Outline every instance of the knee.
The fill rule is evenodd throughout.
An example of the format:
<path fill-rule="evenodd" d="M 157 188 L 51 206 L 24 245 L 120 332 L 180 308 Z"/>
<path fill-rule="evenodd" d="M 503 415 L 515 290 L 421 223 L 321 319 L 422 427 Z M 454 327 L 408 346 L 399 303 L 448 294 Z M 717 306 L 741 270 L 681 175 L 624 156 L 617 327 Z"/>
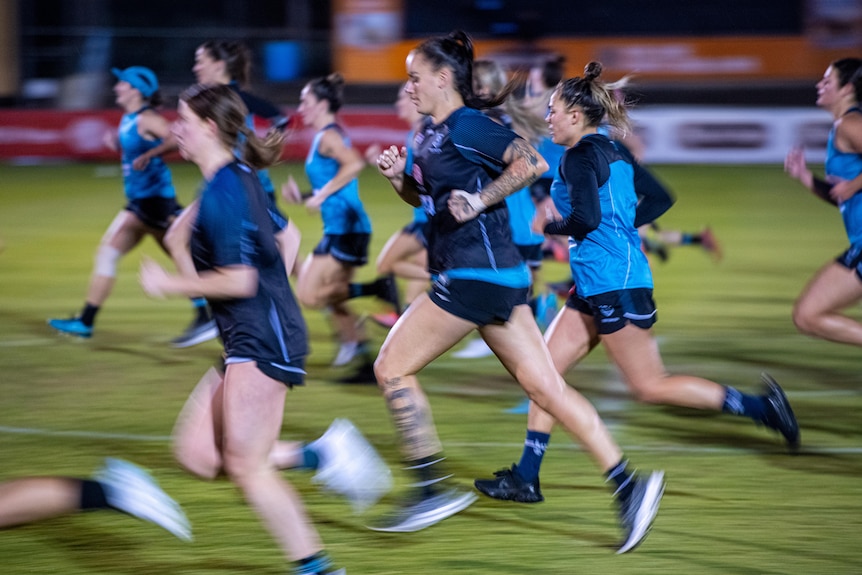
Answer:
<path fill-rule="evenodd" d="M 201 450 L 194 449 L 191 445 L 180 443 L 175 443 L 173 450 L 175 459 L 183 469 L 195 476 L 204 479 L 211 480 L 216 478 L 219 474 L 221 470 L 221 459 L 214 454 L 205 455 Z"/>
<path fill-rule="evenodd" d="M 112 246 L 105 244 L 100 244 L 95 255 L 94 261 L 95 275 L 113 278 L 117 276 L 117 264 L 122 255 L 120 251 Z"/>
<path fill-rule="evenodd" d="M 253 486 L 256 480 L 260 475 L 261 469 L 268 466 L 268 462 L 261 462 L 253 461 L 248 458 L 240 456 L 230 456 L 226 455 L 224 462 L 224 471 L 231 482 L 243 491 L 253 490 Z"/>
<path fill-rule="evenodd" d="M 373 367 L 374 374 L 379 387 L 383 390 L 385 382 L 396 379 L 401 375 L 394 372 L 391 368 L 390 362 L 387 361 L 387 353 L 382 348 L 374 362 Z"/>
<path fill-rule="evenodd" d="M 661 393 L 660 381 L 645 381 L 630 384 L 630 388 L 635 398 L 639 402 L 649 404 L 660 404 L 664 403 L 664 399 Z"/>
<path fill-rule="evenodd" d="M 813 336 L 817 335 L 816 330 L 816 315 L 812 313 L 803 305 L 798 304 L 793 308 L 792 320 L 797 330 L 803 334 Z"/>

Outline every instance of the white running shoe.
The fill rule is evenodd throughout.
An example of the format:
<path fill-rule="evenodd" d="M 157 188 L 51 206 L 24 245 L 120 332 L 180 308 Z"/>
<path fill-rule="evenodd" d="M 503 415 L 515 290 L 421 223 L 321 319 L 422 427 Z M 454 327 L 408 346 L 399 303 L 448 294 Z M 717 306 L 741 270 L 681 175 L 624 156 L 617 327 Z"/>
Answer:
<path fill-rule="evenodd" d="M 465 509 L 478 499 L 477 495 L 471 491 L 464 491 L 454 488 L 447 491 L 427 497 L 423 497 L 398 509 L 391 515 L 385 518 L 377 524 L 369 526 L 370 530 L 385 532 L 415 532 L 431 526 Z"/>
<path fill-rule="evenodd" d="M 493 355 L 493 352 L 487 344 L 482 338 L 477 338 L 470 341 L 464 348 L 457 352 L 453 353 L 453 357 L 461 359 L 468 358 L 472 359 L 486 357 Z"/>
<path fill-rule="evenodd" d="M 357 355 L 361 350 L 361 343 L 354 341 L 350 342 L 343 342 L 340 346 L 335 358 L 332 363 L 332 367 L 341 367 L 350 363 Z"/>
<path fill-rule="evenodd" d="M 309 446 L 318 453 L 320 463 L 313 481 L 322 485 L 327 490 L 341 494 L 349 500 L 357 514 L 375 503 L 392 488 L 391 472 L 372 446 L 349 420 L 343 419 L 335 419 L 326 432 Z"/>
<path fill-rule="evenodd" d="M 618 549 L 617 554 L 625 553 L 632 550 L 638 546 L 648 534 L 658 511 L 660 502 L 665 489 L 664 475 L 663 471 L 655 471 L 645 480 L 635 477 L 632 493 L 627 501 L 621 504 L 620 513 L 620 518 L 625 535 L 625 539 Z"/>
<path fill-rule="evenodd" d="M 143 469 L 127 461 L 107 457 L 103 466 L 93 478 L 103 486 L 108 504 L 117 509 L 128 514 L 153 523 L 165 529 L 182 540 L 191 541 L 192 537 L 189 521 L 178 504 L 160 488 L 154 479 Z"/>

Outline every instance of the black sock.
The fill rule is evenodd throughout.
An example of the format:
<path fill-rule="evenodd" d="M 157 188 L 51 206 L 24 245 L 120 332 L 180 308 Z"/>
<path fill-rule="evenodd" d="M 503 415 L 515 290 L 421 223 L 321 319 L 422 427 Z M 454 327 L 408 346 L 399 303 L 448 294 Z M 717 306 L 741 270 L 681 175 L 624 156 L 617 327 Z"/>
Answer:
<path fill-rule="evenodd" d="M 632 479 L 633 473 L 629 473 L 626 468 L 628 463 L 628 459 L 621 459 L 621 461 L 605 473 L 607 480 L 613 481 L 616 487 L 614 495 L 625 502 L 631 494 L 634 486 Z"/>
<path fill-rule="evenodd" d="M 369 283 L 349 283 L 349 292 L 348 299 L 352 299 L 358 297 L 368 296 L 377 294 L 377 282 L 373 282 Z"/>
<path fill-rule="evenodd" d="M 79 319 L 84 325 L 88 327 L 92 327 L 94 323 L 95 317 L 101 307 L 96 306 L 86 303 L 84 308 L 81 314 Z"/>
<path fill-rule="evenodd" d="M 80 510 L 105 509 L 112 507 L 108 504 L 102 484 L 96 481 L 87 479 L 81 479 L 81 491 Z"/>
<path fill-rule="evenodd" d="M 435 455 L 411 462 L 407 468 L 416 474 L 417 480 L 414 485 L 420 489 L 423 497 L 428 497 L 434 495 L 438 492 L 437 484 L 451 476 L 451 474 L 446 474 L 442 464 L 445 458 L 440 454 Z"/>

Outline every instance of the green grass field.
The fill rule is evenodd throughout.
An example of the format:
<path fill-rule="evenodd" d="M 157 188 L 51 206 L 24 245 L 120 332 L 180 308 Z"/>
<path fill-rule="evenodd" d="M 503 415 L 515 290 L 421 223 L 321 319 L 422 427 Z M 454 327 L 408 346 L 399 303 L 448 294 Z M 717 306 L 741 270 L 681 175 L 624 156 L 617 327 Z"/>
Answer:
<path fill-rule="evenodd" d="M 809 339 L 796 333 L 790 319 L 793 300 L 816 269 L 846 247 L 839 214 L 786 177 L 780 167 L 659 167 L 655 171 L 677 193 L 677 204 L 661 221 L 664 227 L 697 230 L 709 223 L 722 241 L 726 258 L 717 264 L 695 247 L 676 248 L 667 263 L 654 263 L 660 320 L 655 329 L 669 370 L 694 373 L 754 391 L 761 371 L 769 370 L 786 388 L 802 428 L 803 451 L 789 456 L 777 436 L 740 418 L 636 404 L 600 349 L 566 377 L 594 402 L 637 467 L 666 469 L 668 488 L 652 534 L 634 554 L 615 556 L 618 528 L 610 494 L 588 457 L 562 433 L 555 434 L 541 475 L 546 502 L 532 507 L 482 499 L 466 511 L 423 532 L 400 535 L 377 534 L 364 528 L 367 519 L 385 511 L 406 484 L 387 411 L 375 386 L 340 386 L 332 381 L 346 372 L 328 367 L 336 347 L 323 314 L 307 313 L 312 341 L 308 385 L 288 394 L 283 437 L 313 439 L 337 416 L 352 419 L 393 466 L 397 489 L 366 516 L 354 516 L 344 501 L 318 490 L 306 472 L 285 473 L 299 490 L 334 559 L 352 575 L 585 573 L 644 574 L 779 574 L 862 573 L 862 384 L 862 357 L 859 349 Z M 183 473 L 172 461 L 167 436 L 188 392 L 221 351 L 216 342 L 181 351 L 167 346 L 192 317 L 187 301 L 147 299 L 137 283 L 137 267 L 143 254 L 167 261 L 150 240 L 123 261 L 116 289 L 101 313 L 93 340 L 82 342 L 53 335 L 44 320 L 74 313 L 81 307 L 98 239 L 122 204 L 121 178 L 115 165 L 0 167 L 0 444 L 0 480 L 31 474 L 88 475 L 109 455 L 127 458 L 148 468 L 189 513 L 197 539 L 185 545 L 159 529 L 120 514 L 96 513 L 64 518 L 0 532 L 1 574 L 286 574 L 280 553 L 227 481 L 203 483 Z M 452 470 L 462 485 L 518 460 L 526 417 L 505 414 L 523 395 L 495 359 L 459 360 L 447 354 L 421 373 Z M 380 177 L 368 170 L 360 186 L 375 227 L 371 257 L 411 215 Z M 288 211 L 303 231 L 303 255 L 320 239 L 320 220 L 292 206 Z M 173 166 L 179 197 L 188 202 L 198 185 L 199 173 L 189 165 Z M 552 262 L 542 270 L 543 281 L 563 280 L 567 268 Z M 299 164 L 276 167 L 273 178 L 281 183 L 290 171 L 304 183 Z M 357 302 L 359 311 L 375 312 L 374 301 Z M 378 345 L 386 334 L 372 325 L 370 333 Z M 359 278 L 374 276 L 370 265 Z"/>

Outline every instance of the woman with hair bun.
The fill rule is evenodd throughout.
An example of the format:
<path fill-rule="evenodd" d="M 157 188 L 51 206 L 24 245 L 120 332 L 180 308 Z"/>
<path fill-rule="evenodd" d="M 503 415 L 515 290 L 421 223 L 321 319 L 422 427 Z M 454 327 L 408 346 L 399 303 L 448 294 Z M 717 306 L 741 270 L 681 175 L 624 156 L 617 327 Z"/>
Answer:
<path fill-rule="evenodd" d="M 323 238 L 300 267 L 297 284 L 297 296 L 304 306 L 315 309 L 329 309 L 341 345 L 332 364 L 336 367 L 347 365 L 358 355 L 363 363 L 356 374 L 366 378 L 347 377 L 345 381 L 360 383 L 373 381 L 371 366 L 372 359 L 363 329 L 356 315 L 345 303 L 355 297 L 374 295 L 390 303 L 400 313 L 396 284 L 392 275 L 383 276 L 372 282 L 363 284 L 352 282 L 356 269 L 366 264 L 372 227 L 359 195 L 358 176 L 365 166 L 365 159 L 352 145 L 347 133 L 337 121 L 337 114 L 343 103 L 344 79 L 338 72 L 309 81 L 301 91 L 300 104 L 297 111 L 304 125 L 314 128 L 316 132 L 305 163 L 306 173 L 313 190 L 303 195 L 292 176 L 282 190 L 284 200 L 295 203 L 301 202 L 311 211 L 320 212 L 323 223 Z"/>
<path fill-rule="evenodd" d="M 799 430 L 794 414 L 780 386 L 764 373 L 765 394 L 747 395 L 734 388 L 690 375 L 671 375 L 666 371 L 651 329 L 656 320 L 656 308 L 652 297 L 653 281 L 648 262 L 641 248 L 637 228 L 658 218 L 673 203 L 668 193 L 633 157 L 627 148 L 609 139 L 598 129 L 604 120 L 622 132 L 630 128 L 625 104 L 613 96 L 616 85 L 601 81 L 601 63 L 590 62 L 582 76 L 565 80 L 551 94 L 546 118 L 554 142 L 567 146 L 550 193 L 562 220 L 544 222 L 544 233 L 569 236 L 570 267 L 575 286 L 563 309 L 555 317 L 544 337 L 557 372 L 564 374 L 602 342 L 630 390 L 639 401 L 741 415 L 780 433 L 792 449 L 799 445 Z M 476 480 L 477 489 L 490 497 L 523 502 L 539 502 L 539 469 L 545 452 L 534 445 L 546 446 L 555 422 L 553 415 L 533 401 L 529 410 L 526 441 L 520 463 L 497 473 L 496 479 Z M 624 480 L 628 462 L 623 459 L 606 473 L 621 491 L 629 488 Z M 627 540 L 619 551 L 631 549 L 638 541 Z"/>

